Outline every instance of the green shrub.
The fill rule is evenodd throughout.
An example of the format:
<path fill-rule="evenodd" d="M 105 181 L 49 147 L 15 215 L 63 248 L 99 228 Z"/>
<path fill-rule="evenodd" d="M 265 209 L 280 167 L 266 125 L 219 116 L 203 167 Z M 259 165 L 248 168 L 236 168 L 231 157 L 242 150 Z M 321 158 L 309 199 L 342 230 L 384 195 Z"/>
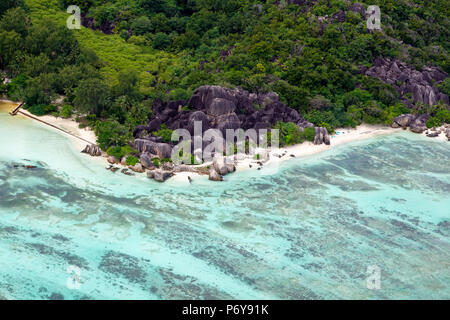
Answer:
<path fill-rule="evenodd" d="M 158 167 L 159 169 L 160 165 L 160 159 L 158 158 L 154 158 L 153 157 L 152 162 L 155 166 L 156 167 Z"/>
<path fill-rule="evenodd" d="M 442 124 L 443 123 L 450 123 L 450 111 L 444 106 L 436 112 L 436 118 L 440 120 Z"/>
<path fill-rule="evenodd" d="M 4 86 L 3 81 L 0 77 L 0 96 L 3 96 L 6 92 L 7 94 L 7 85 L 5 85 Z"/>
<path fill-rule="evenodd" d="M 136 157 L 132 156 L 128 156 L 126 160 L 126 164 L 129 166 L 134 166 L 141 161 Z"/>
<path fill-rule="evenodd" d="M 45 115 L 58 111 L 57 107 L 53 105 L 49 105 L 40 104 L 36 105 L 33 105 L 28 107 L 28 111 L 33 114 L 37 116 L 41 116 Z"/>
<path fill-rule="evenodd" d="M 320 127 L 326 128 L 328 133 L 331 134 L 335 131 L 334 130 L 331 126 L 331 125 L 325 122 L 323 122 L 319 124 L 319 128 Z"/>
<path fill-rule="evenodd" d="M 95 127 L 95 132 L 97 136 L 97 141 L 99 145 L 102 150 L 106 150 L 112 146 L 125 146 L 132 139 L 132 135 L 128 128 L 116 121 L 112 120 L 106 121 L 97 121 Z"/>
<path fill-rule="evenodd" d="M 163 141 L 164 142 L 166 143 L 171 142 L 173 131 L 173 130 L 168 129 L 165 124 L 162 124 L 160 130 L 156 132 L 153 132 L 153 135 L 157 136 L 162 137 Z"/>
<path fill-rule="evenodd" d="M 190 158 L 191 162 L 189 163 L 192 165 L 197 165 L 201 163 L 198 163 L 194 155 L 191 155 Z"/>
<path fill-rule="evenodd" d="M 25 88 L 27 80 L 29 79 L 29 77 L 23 74 L 19 75 L 13 79 L 11 81 L 7 86 L 7 96 L 11 99 L 16 100 L 20 100 L 21 91 Z"/>
<path fill-rule="evenodd" d="M 315 132 L 314 128 L 308 127 L 309 128 L 305 128 L 303 133 L 304 137 L 307 141 L 314 141 L 315 135 L 316 135 Z"/>
<path fill-rule="evenodd" d="M 430 118 L 426 123 L 427 128 L 429 128 L 438 127 L 442 125 L 442 121 L 436 117 L 430 117 Z"/>
<path fill-rule="evenodd" d="M 128 43 L 140 46 L 148 44 L 147 43 L 147 39 L 143 36 L 132 36 L 128 39 Z"/>
<path fill-rule="evenodd" d="M 73 107 L 70 105 L 64 105 L 61 110 L 60 112 L 60 116 L 64 118 L 71 118 L 73 114 Z"/>
<path fill-rule="evenodd" d="M 363 112 L 362 108 L 355 105 L 352 105 L 348 107 L 346 114 L 347 118 L 344 125 L 349 126 L 354 128 L 362 123 Z"/>
<path fill-rule="evenodd" d="M 106 152 L 109 156 L 113 156 L 119 159 L 121 159 L 123 156 L 122 151 L 120 146 L 116 146 L 112 147 L 109 147 Z"/>
<path fill-rule="evenodd" d="M 280 143 L 282 146 L 302 143 L 304 141 L 304 137 L 301 130 L 300 129 L 297 125 L 291 122 L 288 123 L 278 122 L 274 128 L 279 130 L 279 133 Z"/>
<path fill-rule="evenodd" d="M 171 42 L 171 40 L 169 36 L 167 34 L 159 32 L 154 37 L 152 45 L 154 49 L 161 50 L 163 50 L 170 46 Z"/>
<path fill-rule="evenodd" d="M 384 117 L 384 123 L 389 125 L 392 124 L 395 118 L 402 114 L 408 113 L 409 109 L 402 103 L 398 103 L 398 104 L 390 106 L 389 107 L 385 109 L 383 119 Z"/>
<path fill-rule="evenodd" d="M 189 99 L 191 95 L 185 90 L 181 88 L 177 88 L 175 89 L 170 91 L 169 96 L 169 100 L 173 101 L 180 100 L 185 100 Z"/>
<path fill-rule="evenodd" d="M 427 122 L 427 127 L 430 128 L 434 127 L 438 127 L 445 123 L 450 123 L 450 111 L 447 106 L 446 106 L 442 104 L 437 104 L 439 105 L 434 106 L 431 111 L 432 116 L 430 118 Z"/>
<path fill-rule="evenodd" d="M 138 152 L 128 145 L 124 145 L 126 146 L 112 146 L 107 149 L 107 151 L 106 151 L 109 156 L 113 156 L 119 159 L 120 159 L 123 157 L 128 157 L 127 159 L 132 157 L 132 155 L 137 154 L 137 153 Z"/>
<path fill-rule="evenodd" d="M 442 92 L 447 95 L 450 95 L 450 78 L 447 77 L 442 83 L 437 86 L 441 92 Z"/>

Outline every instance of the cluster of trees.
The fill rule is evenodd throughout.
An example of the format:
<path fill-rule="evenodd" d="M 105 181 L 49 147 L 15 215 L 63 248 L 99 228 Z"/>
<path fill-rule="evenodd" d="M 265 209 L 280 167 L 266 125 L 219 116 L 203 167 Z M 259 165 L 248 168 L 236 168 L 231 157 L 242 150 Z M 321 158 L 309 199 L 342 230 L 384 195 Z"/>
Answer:
<path fill-rule="evenodd" d="M 450 111 L 447 106 L 441 103 L 437 105 L 432 107 L 428 112 L 431 116 L 429 120 L 428 120 L 426 124 L 428 128 L 438 127 L 442 125 L 444 123 L 450 123 Z"/>
<path fill-rule="evenodd" d="M 177 50 L 197 48 L 202 44 L 206 45 L 215 44 L 216 39 L 221 35 L 244 32 L 246 23 L 246 16 L 240 9 L 246 5 L 245 1 L 235 0 L 218 1 L 214 0 L 132 0 L 128 1 L 118 0 L 109 1 L 59 0 L 61 7 L 66 9 L 68 5 L 73 4 L 79 5 L 83 12 L 87 13 L 87 17 L 95 19 L 95 27 L 100 28 L 104 26 L 112 27 L 114 32 L 118 34 L 123 38 L 133 43 L 148 45 L 160 50 L 166 49 Z"/>
<path fill-rule="evenodd" d="M 340 0 L 304 1 L 302 5 L 286 4 L 293 1 L 223 0 L 58 0 L 61 9 L 74 4 L 81 7 L 83 14 L 94 20 L 97 28 L 106 28 L 127 45 L 140 49 L 143 54 L 168 53 L 161 64 L 146 72 L 123 66 L 115 66 L 113 61 L 101 61 L 89 45 L 81 45 L 72 31 L 53 21 L 31 20 L 25 5 L 36 0 L 2 0 L 0 7 L 0 66 L 13 80 L 8 86 L 0 88 L 13 98 L 24 100 L 41 113 L 52 109 L 49 105 L 59 94 L 65 97 L 64 117 L 76 112 L 81 122 L 94 127 L 101 147 L 122 146 L 132 137 L 130 133 L 136 125 L 146 123 L 155 99 L 186 99 L 198 87 L 205 84 L 216 84 L 230 87 L 239 86 L 253 92 L 276 91 L 285 103 L 297 110 L 308 120 L 331 131 L 339 126 L 355 126 L 364 121 L 370 123 L 390 123 L 395 116 L 407 111 L 393 87 L 378 80 L 363 76 L 359 70 L 361 66 L 370 67 L 376 56 L 398 58 L 420 69 L 425 65 L 435 64 L 450 73 L 448 49 L 449 25 L 447 0 L 387 0 L 357 1 L 369 5 L 380 5 L 382 14 L 382 31 L 367 30 L 365 17 L 360 13 L 349 10 L 354 1 Z M 287 132 L 285 144 L 302 138 L 289 125 L 279 125 Z M 116 79 L 105 81 L 104 70 L 118 69 Z M 344 22 L 330 18 L 339 11 L 345 12 Z M 439 88 L 448 94 L 449 83 L 447 79 Z M 169 132 L 163 128 L 158 134 L 165 137 Z M 102 53 L 102 56 L 114 56 L 114 52 Z M 129 60 L 141 58 L 133 55 Z"/>
<path fill-rule="evenodd" d="M 111 145 L 124 145 L 132 138 L 130 133 L 138 125 L 146 122 L 151 111 L 151 105 L 145 101 L 136 86 L 138 78 L 134 71 L 120 73 L 120 80 L 113 87 L 107 84 L 100 71 L 102 64 L 91 49 L 81 47 L 71 30 L 50 20 L 31 21 L 23 2 L 10 0 L 10 8 L 4 8 L 2 3 L 0 21 L 0 67 L 12 81 L 7 85 L 0 88 L 11 99 L 24 101 L 29 111 L 37 115 L 41 115 L 50 113 L 65 117 L 71 117 L 74 111 L 78 112 L 81 125 L 88 125 L 94 128 L 98 134 L 101 147 L 106 150 Z M 64 97 L 64 105 L 60 110 L 51 103 L 60 97 Z"/>
<path fill-rule="evenodd" d="M 279 122 L 275 125 L 275 129 L 279 130 L 280 145 L 283 146 L 293 145 L 301 143 L 305 141 L 314 141 L 315 136 L 315 132 L 314 128 L 305 128 L 302 132 L 297 125 L 291 122 L 285 123 Z"/>

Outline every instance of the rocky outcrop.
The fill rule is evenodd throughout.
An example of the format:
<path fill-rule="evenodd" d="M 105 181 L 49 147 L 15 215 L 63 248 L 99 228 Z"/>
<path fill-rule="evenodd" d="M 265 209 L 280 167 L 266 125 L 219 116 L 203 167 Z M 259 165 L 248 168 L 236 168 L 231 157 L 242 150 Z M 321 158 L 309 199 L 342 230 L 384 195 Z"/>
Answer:
<path fill-rule="evenodd" d="M 431 117 L 427 114 L 424 114 L 419 116 L 415 116 L 410 114 L 404 114 L 395 118 L 392 127 L 397 128 L 401 128 L 399 127 L 405 128 L 409 127 L 412 132 L 418 133 L 422 133 L 427 130 L 427 126 L 426 123 L 429 119 Z"/>
<path fill-rule="evenodd" d="M 354 3 L 349 6 L 347 11 L 341 10 L 340 10 L 336 12 L 332 15 L 318 16 L 317 19 L 321 26 L 321 31 L 323 32 L 326 26 L 329 24 L 336 23 L 334 22 L 344 23 L 346 19 L 347 13 L 348 12 L 352 12 L 357 13 L 361 15 L 361 17 L 367 17 L 369 16 L 366 10 L 362 4 L 358 3 Z"/>
<path fill-rule="evenodd" d="M 173 176 L 173 172 L 167 171 L 165 171 L 161 169 L 157 169 L 153 171 L 153 177 L 156 181 L 160 182 L 164 182 L 168 179 Z"/>
<path fill-rule="evenodd" d="M 213 163 L 213 167 L 216 172 L 223 176 L 227 174 L 228 174 L 228 169 L 226 165 L 224 160 L 225 158 L 223 157 L 219 159 L 215 159 Z"/>
<path fill-rule="evenodd" d="M 194 121 L 201 121 L 203 132 L 211 128 L 219 129 L 224 132 L 228 129 L 234 129 L 241 128 L 245 130 L 252 128 L 257 130 L 270 128 L 279 121 L 296 123 L 301 129 L 314 126 L 307 121 L 295 110 L 287 106 L 280 101 L 278 94 L 273 92 L 258 94 L 249 92 L 240 88 L 230 89 L 218 86 L 202 86 L 197 89 L 188 101 L 176 101 L 165 103 L 157 100 L 154 105 L 154 115 L 147 126 L 137 126 L 134 132 L 134 138 L 148 140 L 143 133 L 150 133 L 158 130 L 162 124 L 173 130 L 180 128 L 188 129 L 193 135 Z M 189 105 L 189 110 L 184 110 L 179 106 Z M 141 140 L 138 144 L 145 144 Z"/>
<path fill-rule="evenodd" d="M 402 114 L 394 119 L 394 121 L 392 125 L 393 128 L 400 128 L 400 127 L 404 128 L 409 127 L 412 122 L 414 121 L 415 117 L 414 115 L 408 114 Z"/>
<path fill-rule="evenodd" d="M 166 171 L 161 169 L 157 169 L 152 171 L 147 171 L 147 177 L 151 179 L 153 179 L 159 182 L 164 182 L 173 176 L 174 173 L 171 171 Z"/>
<path fill-rule="evenodd" d="M 214 168 L 210 170 L 209 176 L 209 180 L 214 181 L 223 181 L 223 179 L 222 175 L 220 175 Z"/>
<path fill-rule="evenodd" d="M 152 170 L 152 169 L 156 168 L 152 160 L 152 156 L 150 154 L 146 153 L 145 153 L 140 156 L 140 160 L 141 164 L 144 168 Z"/>
<path fill-rule="evenodd" d="M 208 115 L 212 115 L 210 116 L 215 117 L 226 115 L 229 115 L 235 113 L 236 107 L 235 103 L 233 101 L 221 98 L 215 98 L 208 107 L 207 110 Z"/>
<path fill-rule="evenodd" d="M 175 172 L 173 173 L 184 172 L 196 172 L 196 168 L 192 166 L 186 165 L 177 165 L 179 166 L 175 166 L 173 170 Z"/>
<path fill-rule="evenodd" d="M 354 3 L 350 5 L 348 9 L 350 11 L 361 14 L 363 16 L 367 15 L 366 14 L 366 9 L 365 9 L 363 4 L 359 3 Z"/>
<path fill-rule="evenodd" d="M 427 127 L 426 122 L 429 120 L 430 116 L 426 114 L 422 115 L 421 115 L 415 118 L 410 125 L 410 130 L 413 132 L 418 133 L 422 133 L 427 130 Z"/>
<path fill-rule="evenodd" d="M 269 130 L 278 122 L 291 122 L 295 124 L 302 130 L 308 127 L 315 127 L 307 121 L 295 110 L 282 103 L 278 95 L 274 92 L 264 93 L 251 93 L 240 88 L 231 89 L 218 86 L 206 86 L 198 87 L 188 101 L 171 101 L 166 103 L 159 100 L 155 101 L 153 107 L 153 115 L 147 125 L 137 126 L 133 133 L 135 140 L 129 144 L 137 151 L 143 169 L 153 170 L 155 166 L 152 159 L 156 157 L 160 159 L 171 158 L 173 148 L 175 143 L 163 143 L 162 138 L 154 135 L 163 125 L 172 130 L 179 129 L 187 129 L 193 136 L 195 132 L 194 125 L 197 121 L 202 123 L 200 135 L 210 129 L 217 129 L 225 138 L 227 129 L 254 129 L 261 135 L 260 130 Z M 217 160 L 214 164 L 215 170 L 219 175 L 225 175 L 236 170 L 234 163 L 225 163 L 221 160 Z M 316 144 L 330 144 L 330 138 L 325 128 L 317 128 Z M 203 161 L 201 148 L 191 152 L 199 162 Z M 170 171 L 175 169 L 172 164 L 166 163 L 165 171 Z M 203 148 L 207 145 L 212 141 L 203 141 Z M 183 107 L 187 105 L 189 110 Z M 193 138 L 190 143 L 194 142 Z"/>
<path fill-rule="evenodd" d="M 145 171 L 145 169 L 143 167 L 140 163 L 137 163 L 137 164 L 133 166 L 129 166 L 129 169 L 135 172 L 140 173 L 144 173 Z"/>
<path fill-rule="evenodd" d="M 195 122 L 201 122 L 202 124 L 202 129 L 205 131 L 209 129 L 210 129 L 210 123 L 207 116 L 204 112 L 200 111 L 195 111 L 189 115 L 189 121 L 188 119 L 187 130 L 191 133 L 189 134 L 194 135 L 194 126 Z"/>
<path fill-rule="evenodd" d="M 403 62 L 395 59 L 377 57 L 374 62 L 372 67 L 364 72 L 366 75 L 374 77 L 393 86 L 400 96 L 403 102 L 409 107 L 419 103 L 434 106 L 437 102 L 442 101 L 446 104 L 449 104 L 449 97 L 445 94 L 440 92 L 436 85 L 441 83 L 446 79 L 447 74 L 436 67 L 424 67 L 422 71 L 417 70 Z"/>
<path fill-rule="evenodd" d="M 230 157 L 223 157 L 215 158 L 213 162 L 213 167 L 217 172 L 223 176 L 236 171 L 236 169 L 234 161 L 234 156 Z"/>
<path fill-rule="evenodd" d="M 117 158 L 113 156 L 109 156 L 107 159 L 107 161 L 111 164 L 119 164 L 121 163 L 120 159 Z"/>
<path fill-rule="evenodd" d="M 133 136 L 136 137 L 142 137 L 143 133 L 146 133 L 150 131 L 149 128 L 149 126 L 142 125 L 138 125 L 133 132 Z"/>
<path fill-rule="evenodd" d="M 149 139 L 136 139 L 132 144 L 135 149 L 139 152 L 139 154 L 145 153 L 149 153 L 157 156 L 161 159 L 165 158 L 169 158 L 171 157 L 172 149 L 171 145 L 170 145 L 166 143 L 159 143 L 152 141 Z"/>
<path fill-rule="evenodd" d="M 316 134 L 313 142 L 315 145 L 326 144 L 326 145 L 330 145 L 331 141 L 330 137 L 326 128 L 319 127 L 315 127 L 314 129 Z"/>
<path fill-rule="evenodd" d="M 83 151 L 80 152 L 85 153 L 95 157 L 103 155 L 102 154 L 101 148 L 96 145 L 87 145 Z"/>
<path fill-rule="evenodd" d="M 81 23 L 84 27 L 89 28 L 93 30 L 98 30 L 104 33 L 105 34 L 113 34 L 116 26 L 116 24 L 107 20 L 100 24 L 96 22 L 95 18 L 90 17 L 85 13 L 83 13 L 81 17 Z"/>

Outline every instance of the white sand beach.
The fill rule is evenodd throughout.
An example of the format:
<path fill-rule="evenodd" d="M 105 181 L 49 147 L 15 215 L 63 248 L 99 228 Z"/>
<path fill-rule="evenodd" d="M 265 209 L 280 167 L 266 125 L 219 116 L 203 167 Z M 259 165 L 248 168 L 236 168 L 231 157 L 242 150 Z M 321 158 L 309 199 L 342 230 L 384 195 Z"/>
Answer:
<path fill-rule="evenodd" d="M 377 125 L 370 125 L 364 124 L 354 128 L 345 128 L 337 129 L 335 134 L 331 136 L 331 144 L 329 145 L 321 144 L 323 145 L 315 145 L 311 142 L 305 142 L 301 144 L 291 146 L 270 151 L 270 159 L 263 165 L 269 165 L 278 163 L 292 159 L 311 155 L 325 151 L 339 145 L 351 142 L 368 139 L 379 135 L 383 135 L 398 132 L 399 129 L 395 129 L 387 126 Z M 256 169 L 255 163 L 258 161 L 251 159 L 247 159 L 238 162 L 237 171 L 247 170 L 250 169 L 250 165 Z"/>
<path fill-rule="evenodd" d="M 79 129 L 79 124 L 73 119 L 69 118 L 69 119 L 51 116 L 52 115 L 39 116 L 33 115 L 28 111 L 24 109 L 20 109 L 19 113 L 15 116 L 22 117 L 30 117 L 49 125 L 54 129 L 59 131 L 69 137 L 71 141 L 73 141 L 75 147 L 81 151 L 88 143 L 92 144 L 96 144 L 97 138 L 94 132 L 87 128 Z M 19 104 L 9 100 L 0 99 L 0 103 L 2 104 L 2 108 L 8 111 L 12 111 Z"/>
<path fill-rule="evenodd" d="M 292 155 L 298 158 L 322 152 L 330 149 L 336 146 L 347 143 L 371 138 L 380 135 L 390 134 L 398 131 L 402 129 L 395 129 L 387 126 L 377 125 L 370 125 L 364 124 L 352 129 L 344 128 L 336 130 L 336 134 L 331 137 L 331 145 L 315 145 L 309 141 L 301 144 L 290 146 L 285 148 L 275 149 L 270 151 L 270 159 L 264 163 L 264 166 L 268 166 L 293 159 Z M 246 157 L 245 159 L 237 161 L 236 166 L 236 172 L 240 172 L 248 170 L 257 170 L 258 166 L 257 161 L 250 157 Z M 199 175 L 195 173 L 188 172 L 178 173 L 170 179 L 179 182 L 188 182 L 188 176 L 190 176 L 194 181 Z M 207 163 L 204 165 L 210 165 L 213 163 Z"/>
<path fill-rule="evenodd" d="M 79 128 L 79 124 L 73 119 L 69 119 L 51 116 L 52 115 L 38 116 L 32 115 L 29 111 L 22 109 L 18 112 L 18 116 L 24 116 L 21 113 L 38 119 L 44 122 L 52 125 L 58 128 L 62 131 L 70 133 L 71 134 L 66 135 L 74 142 L 75 146 L 81 150 L 89 143 L 92 144 L 96 144 L 97 138 L 94 132 L 88 128 Z"/>

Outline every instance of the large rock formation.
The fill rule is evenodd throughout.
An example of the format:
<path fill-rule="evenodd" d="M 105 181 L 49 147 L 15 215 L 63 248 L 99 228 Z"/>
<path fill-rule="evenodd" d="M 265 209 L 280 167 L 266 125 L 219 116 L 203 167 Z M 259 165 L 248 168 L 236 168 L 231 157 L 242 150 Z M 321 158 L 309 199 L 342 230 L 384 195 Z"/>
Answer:
<path fill-rule="evenodd" d="M 441 83 L 446 79 L 447 74 L 436 67 L 424 67 L 422 71 L 419 71 L 398 60 L 378 57 L 374 62 L 373 67 L 364 71 L 365 74 L 379 79 L 393 86 L 399 94 L 403 102 L 409 107 L 411 107 L 418 103 L 426 104 L 432 106 L 442 100 L 444 103 L 449 104 L 449 97 L 445 94 L 440 92 L 436 85 Z"/>
<path fill-rule="evenodd" d="M 411 114 L 404 114 L 395 118 L 392 127 L 397 128 L 401 127 L 404 128 L 410 127 L 410 131 L 417 133 L 422 133 L 427 130 L 427 126 L 426 123 L 429 119 L 431 117 L 427 114 L 424 114 L 419 116 L 415 116 Z"/>
<path fill-rule="evenodd" d="M 323 144 L 330 145 L 331 141 L 330 137 L 326 128 L 316 127 L 314 129 L 316 134 L 313 142 L 316 146 L 317 145 Z"/>
<path fill-rule="evenodd" d="M 414 121 L 415 117 L 414 115 L 408 114 L 404 114 L 395 118 L 392 127 L 395 128 L 400 128 L 400 127 L 404 128 L 409 127 L 412 122 Z"/>
<path fill-rule="evenodd" d="M 213 160 L 213 168 L 214 168 L 216 172 L 223 176 L 233 172 L 236 170 L 234 163 L 234 160 L 230 162 L 229 158 L 224 157 L 220 157 Z"/>
<path fill-rule="evenodd" d="M 179 101 L 164 103 L 160 101 L 155 101 L 154 112 L 154 116 L 147 126 L 137 126 L 134 132 L 134 137 L 140 139 L 147 139 L 143 133 L 150 133 L 158 130 L 162 124 L 173 130 L 180 128 L 186 128 L 193 134 L 193 129 L 194 121 L 201 121 L 203 126 L 203 132 L 213 127 L 221 130 L 241 128 L 245 130 L 252 128 L 261 129 L 269 128 L 278 121 L 291 122 L 296 124 L 301 128 L 312 127 L 313 125 L 300 116 L 298 112 L 282 103 L 276 93 L 255 94 L 238 88 L 234 89 L 230 89 L 218 86 L 202 86 L 195 91 L 189 101 Z M 178 107 L 188 105 L 190 110 L 186 111 Z"/>
<path fill-rule="evenodd" d="M 223 179 L 222 175 L 219 174 L 215 169 L 211 169 L 209 175 L 209 180 L 214 181 L 223 181 Z"/>
<path fill-rule="evenodd" d="M 102 152 L 99 146 L 95 145 L 86 145 L 85 149 L 80 152 L 85 153 L 90 155 L 93 156 L 101 156 L 102 154 Z"/>
<path fill-rule="evenodd" d="M 162 159 L 165 158 L 169 158 L 171 157 L 172 149 L 171 145 L 166 143 L 159 143 L 152 141 L 149 139 L 136 139 L 132 144 L 132 146 L 140 153 L 138 154 L 149 153 L 155 155 Z"/>
<path fill-rule="evenodd" d="M 141 163 L 137 163 L 137 164 L 133 166 L 129 166 L 129 169 L 135 172 L 140 173 L 144 173 L 145 171 L 145 170 L 142 165 Z"/>
<path fill-rule="evenodd" d="M 161 169 L 157 169 L 153 171 L 148 171 L 147 174 L 148 178 L 153 179 L 159 182 L 164 182 L 168 179 L 173 176 L 173 172 L 165 171 Z"/>
<path fill-rule="evenodd" d="M 423 114 L 425 115 L 421 115 L 415 118 L 410 125 L 410 130 L 413 132 L 417 133 L 421 133 L 427 130 L 427 126 L 426 123 L 429 119 L 431 117 L 427 114 Z"/>
<path fill-rule="evenodd" d="M 235 130 L 240 128 L 244 130 L 254 129 L 258 132 L 272 128 L 278 121 L 295 123 L 301 130 L 314 125 L 307 121 L 295 110 L 282 103 L 278 95 L 273 92 L 257 94 L 249 92 L 240 88 L 230 89 L 218 86 L 210 86 L 206 85 L 198 88 L 188 101 L 173 101 L 165 103 L 161 101 L 155 101 L 153 108 L 154 114 L 147 125 L 137 126 L 133 133 L 135 141 L 129 144 L 138 151 L 142 166 L 149 169 L 154 167 L 151 160 L 153 157 L 170 158 L 174 143 L 163 143 L 161 137 L 152 136 L 154 132 L 159 130 L 163 124 L 171 130 L 186 129 L 193 135 L 195 122 L 201 122 L 202 126 L 202 134 L 209 129 L 218 129 L 225 139 L 227 129 Z M 330 138 L 325 128 L 317 128 L 315 144 L 330 144 Z M 217 172 L 222 175 L 226 173 L 217 167 Z M 183 107 L 187 105 L 189 109 Z M 206 142 L 204 140 L 203 148 Z"/>
<path fill-rule="evenodd" d="M 151 154 L 147 153 L 142 153 L 140 157 L 140 162 L 143 167 L 151 170 L 155 168 L 156 168 L 152 160 L 152 158 Z"/>

